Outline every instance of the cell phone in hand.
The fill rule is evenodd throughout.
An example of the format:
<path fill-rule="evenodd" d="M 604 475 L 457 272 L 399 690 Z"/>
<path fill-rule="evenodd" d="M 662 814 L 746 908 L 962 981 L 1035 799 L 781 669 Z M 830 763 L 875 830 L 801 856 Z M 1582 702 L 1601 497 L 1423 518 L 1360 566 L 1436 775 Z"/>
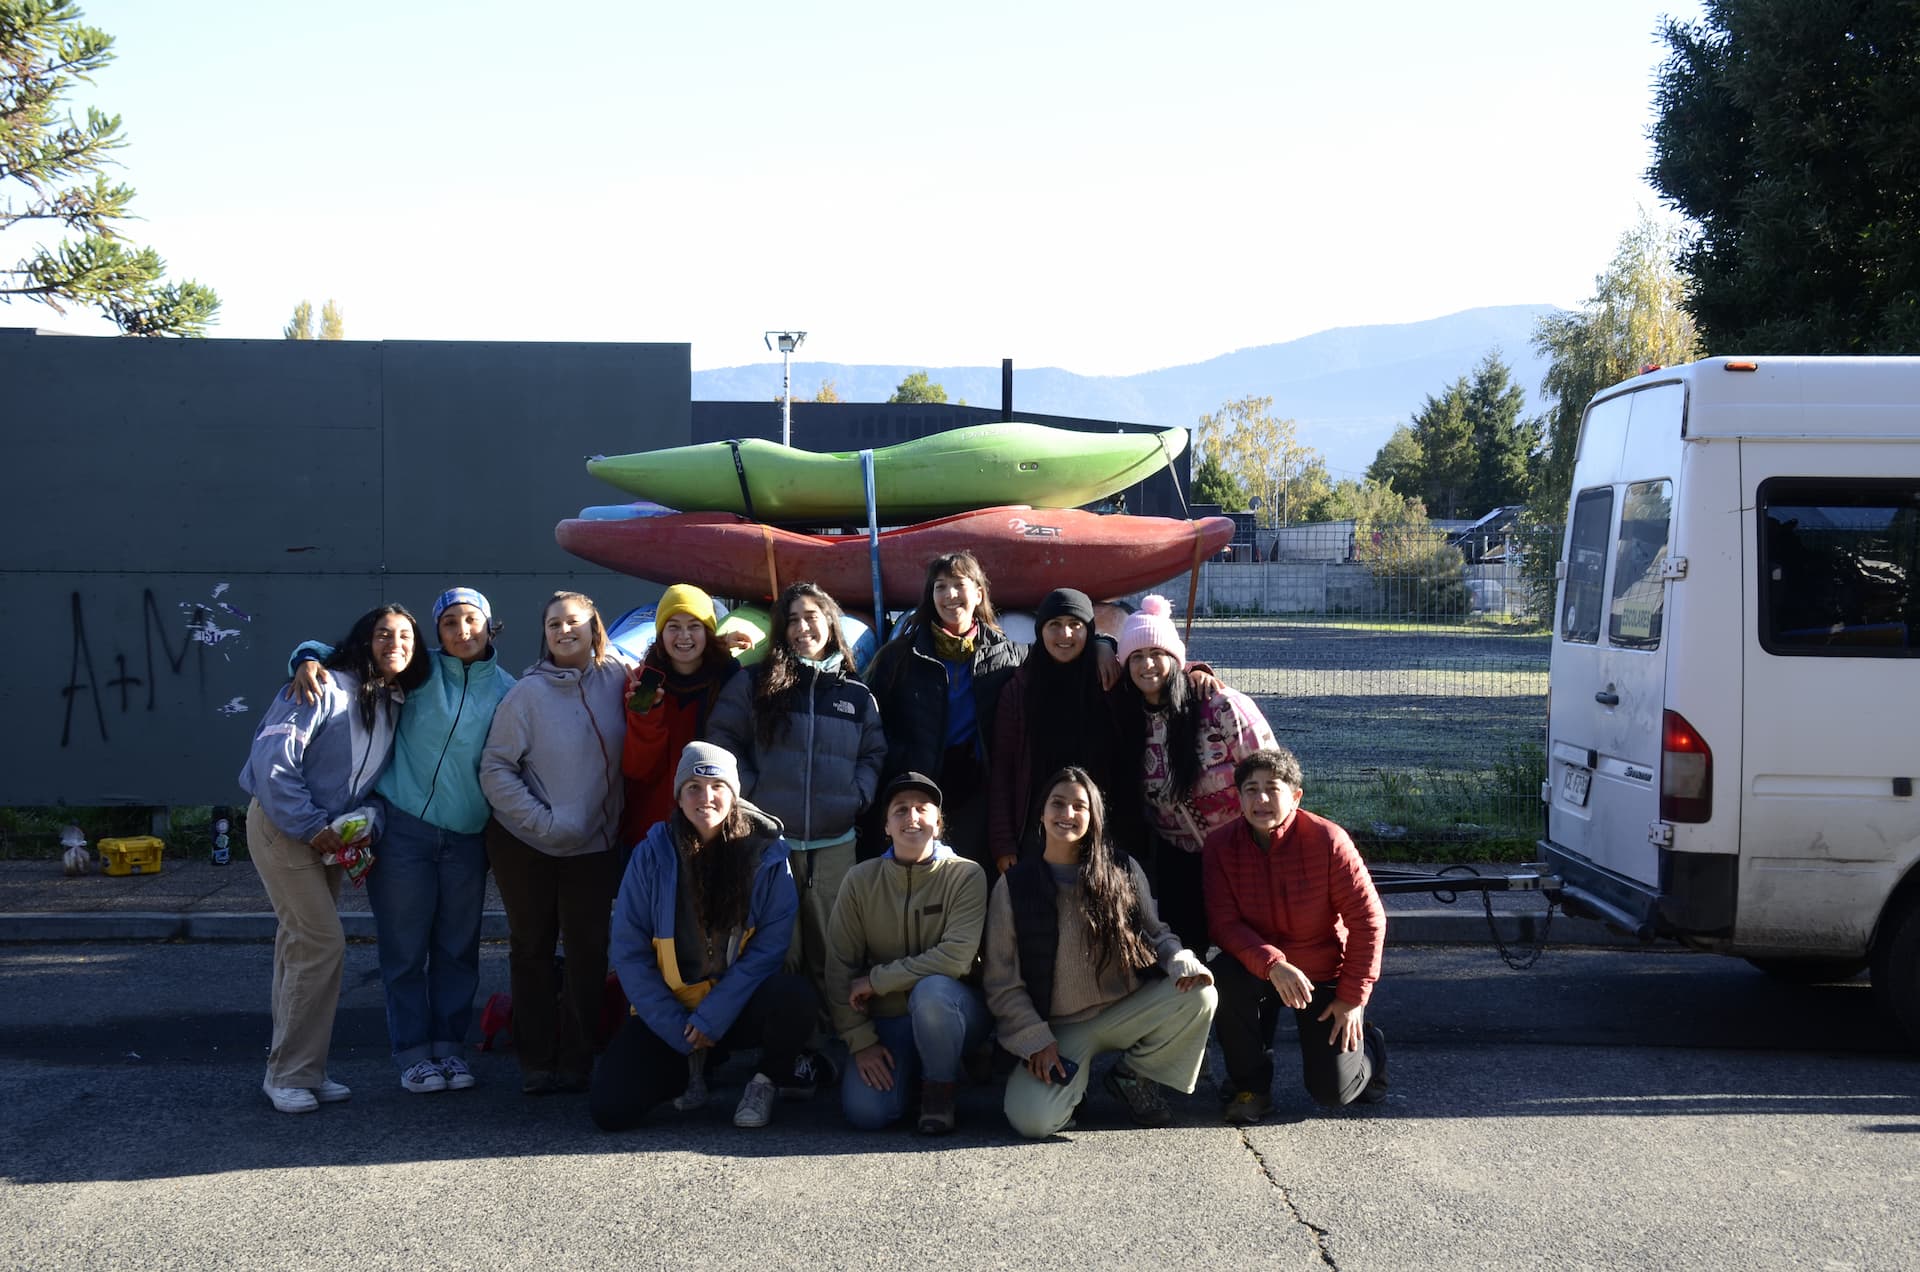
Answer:
<path fill-rule="evenodd" d="M 1050 1084 L 1067 1086 L 1072 1081 L 1079 1068 L 1078 1063 L 1066 1056 L 1060 1055 L 1054 1068 L 1049 1070 L 1048 1075 Z"/>

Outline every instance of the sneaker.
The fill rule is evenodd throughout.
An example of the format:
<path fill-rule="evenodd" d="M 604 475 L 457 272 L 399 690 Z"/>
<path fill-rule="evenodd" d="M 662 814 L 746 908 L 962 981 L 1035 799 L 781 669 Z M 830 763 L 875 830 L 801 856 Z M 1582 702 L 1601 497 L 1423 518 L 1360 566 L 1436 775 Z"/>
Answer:
<path fill-rule="evenodd" d="M 423 1060 L 415 1063 L 403 1072 L 400 1081 L 405 1090 L 415 1093 L 430 1093 L 448 1090 L 448 1080 L 433 1060 Z"/>
<path fill-rule="evenodd" d="M 736 1127 L 747 1128 L 760 1128 L 769 1125 L 777 1093 L 773 1082 L 763 1074 L 756 1073 L 747 1084 L 734 1113 L 733 1121 Z"/>
<path fill-rule="evenodd" d="M 310 1090 L 318 1103 L 331 1103 L 347 1101 L 351 1096 L 351 1089 L 345 1085 L 323 1076 L 322 1082 Z"/>
<path fill-rule="evenodd" d="M 832 1085 L 837 1077 L 833 1063 L 822 1052 L 802 1051 L 796 1054 L 790 1075 L 783 1076 L 778 1088 L 781 1098 L 788 1100 L 812 1100 L 821 1086 Z"/>
<path fill-rule="evenodd" d="M 310 1113 L 318 1109 L 318 1101 L 313 1092 L 305 1088 L 275 1086 L 263 1080 L 262 1091 L 278 1111 L 289 1114 Z"/>
<path fill-rule="evenodd" d="M 445 1056 L 438 1059 L 436 1063 L 445 1081 L 448 1090 L 465 1090 L 476 1086 L 476 1078 L 463 1058 L 458 1056 Z"/>
<path fill-rule="evenodd" d="M 1133 1121 L 1142 1127 L 1157 1127 L 1166 1125 L 1171 1119 L 1171 1110 L 1158 1084 L 1142 1077 L 1117 1063 L 1107 1072 L 1103 1084 L 1109 1093 L 1126 1104 Z"/>
<path fill-rule="evenodd" d="M 922 1081 L 919 1118 L 917 1124 L 918 1133 L 931 1136 L 953 1133 L 956 1125 L 955 1082 Z"/>
<path fill-rule="evenodd" d="M 1388 1060 L 1384 1034 L 1378 1025 L 1363 1022 L 1363 1033 L 1366 1049 L 1372 1062 L 1372 1073 L 1369 1081 L 1358 1097 L 1358 1102 L 1371 1104 L 1382 1103 L 1387 1097 L 1389 1087 L 1388 1072 Z"/>
<path fill-rule="evenodd" d="M 1272 1112 L 1273 1106 L 1270 1096 L 1249 1091 L 1240 1091 L 1234 1093 L 1223 1109 L 1224 1122 L 1234 1125 L 1250 1125 L 1255 1124 Z"/>
<path fill-rule="evenodd" d="M 706 1050 L 696 1050 L 688 1055 L 689 1081 L 684 1092 L 672 1100 L 672 1106 L 683 1113 L 704 1107 L 709 1099 L 709 1089 L 704 1072 L 707 1058 Z"/>

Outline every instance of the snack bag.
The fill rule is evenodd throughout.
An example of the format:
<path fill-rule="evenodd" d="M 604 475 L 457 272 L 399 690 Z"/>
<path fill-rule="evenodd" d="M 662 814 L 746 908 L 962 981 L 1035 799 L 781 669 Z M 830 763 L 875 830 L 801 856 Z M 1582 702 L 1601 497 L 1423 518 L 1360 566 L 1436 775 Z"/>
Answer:
<path fill-rule="evenodd" d="M 343 866 L 349 880 L 356 886 L 361 886 L 375 859 L 371 846 L 380 829 L 380 817 L 372 806 L 363 806 L 333 819 L 330 825 L 346 845 L 342 851 L 323 853 L 322 864 Z"/>

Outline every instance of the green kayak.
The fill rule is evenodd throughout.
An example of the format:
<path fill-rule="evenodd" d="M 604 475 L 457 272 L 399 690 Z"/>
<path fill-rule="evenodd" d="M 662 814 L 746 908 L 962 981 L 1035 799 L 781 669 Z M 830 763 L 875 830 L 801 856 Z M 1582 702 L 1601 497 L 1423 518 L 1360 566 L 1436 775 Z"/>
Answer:
<path fill-rule="evenodd" d="M 1072 508 L 1098 501 L 1159 471 L 1182 452 L 1188 441 L 1184 428 L 1150 433 L 1088 433 L 1023 422 L 1007 422 L 951 430 L 873 451 L 878 509 L 882 521 L 896 525 L 1015 502 L 1041 508 Z M 867 512 L 859 452 L 815 453 L 750 438 L 590 459 L 588 472 L 633 495 L 684 511 L 733 512 L 767 523 L 862 524 Z"/>

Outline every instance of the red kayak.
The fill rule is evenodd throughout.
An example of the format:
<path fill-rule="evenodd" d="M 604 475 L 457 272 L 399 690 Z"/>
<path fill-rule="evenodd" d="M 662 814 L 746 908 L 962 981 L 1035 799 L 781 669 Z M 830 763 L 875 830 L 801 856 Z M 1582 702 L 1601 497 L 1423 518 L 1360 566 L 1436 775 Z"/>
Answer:
<path fill-rule="evenodd" d="M 986 572 L 995 606 L 1010 609 L 1031 608 L 1056 587 L 1077 587 L 1096 600 L 1117 597 L 1162 583 L 1223 549 L 1236 529 L 1228 517 L 1210 517 L 1194 521 L 1017 506 L 987 508 L 881 533 L 879 548 L 885 602 L 891 607 L 910 607 L 920 602 L 928 561 L 959 550 L 972 551 Z M 568 552 L 606 568 L 662 584 L 688 581 L 718 596 L 747 600 L 772 598 L 786 583 L 809 579 L 843 601 L 856 602 L 872 595 L 867 535 L 813 536 L 767 526 L 730 513 L 700 512 L 626 520 L 565 520 L 556 525 L 555 540 Z"/>

